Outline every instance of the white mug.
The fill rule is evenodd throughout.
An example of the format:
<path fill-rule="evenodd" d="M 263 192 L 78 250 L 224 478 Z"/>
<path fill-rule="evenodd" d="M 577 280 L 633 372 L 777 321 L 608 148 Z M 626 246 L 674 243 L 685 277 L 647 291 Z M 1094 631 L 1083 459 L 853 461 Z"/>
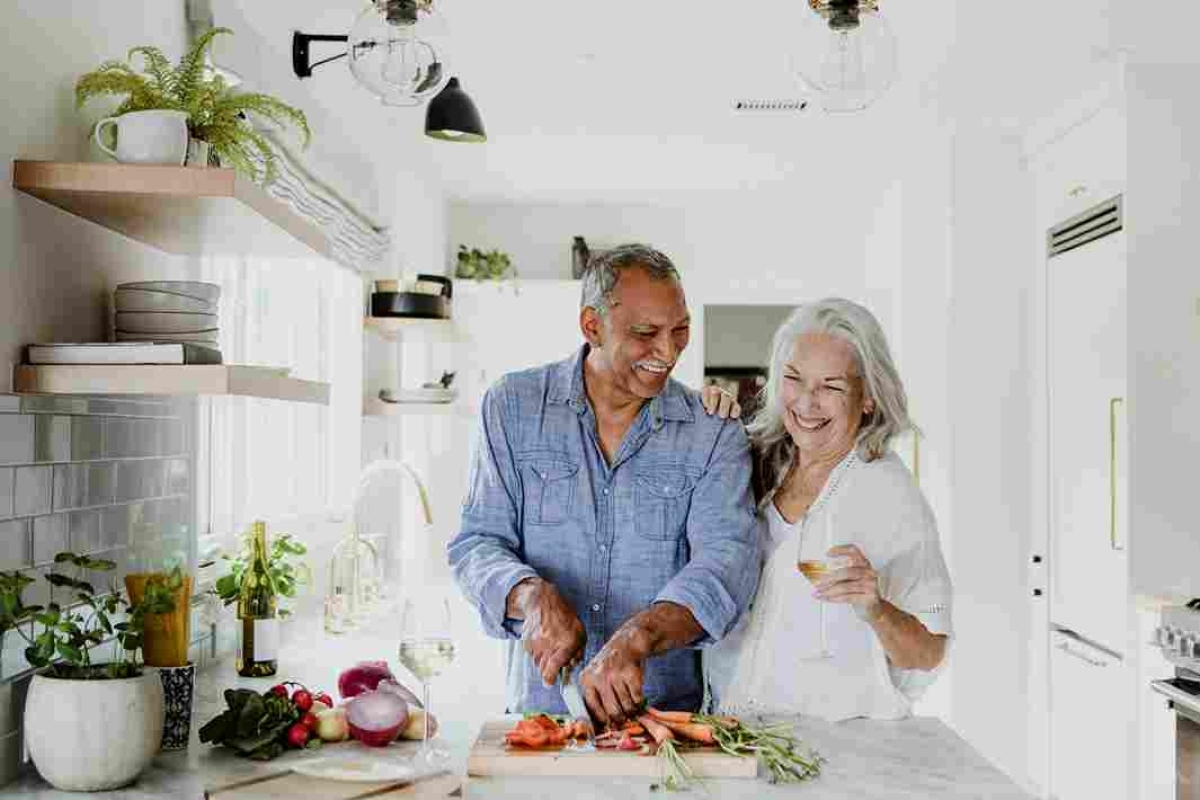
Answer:
<path fill-rule="evenodd" d="M 94 136 L 97 145 L 106 153 L 120 162 L 131 163 L 183 165 L 187 155 L 189 138 L 186 112 L 171 110 L 144 110 L 103 119 L 96 126 Z M 106 146 L 102 137 L 104 127 L 110 124 L 117 126 L 117 146 L 115 151 Z"/>

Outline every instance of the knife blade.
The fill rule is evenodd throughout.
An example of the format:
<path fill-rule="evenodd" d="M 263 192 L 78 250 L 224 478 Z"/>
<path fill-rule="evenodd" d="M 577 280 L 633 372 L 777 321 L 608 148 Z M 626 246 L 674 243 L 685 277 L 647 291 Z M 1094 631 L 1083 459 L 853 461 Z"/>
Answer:
<path fill-rule="evenodd" d="M 580 691 L 575 671 L 565 668 L 559 675 L 558 685 L 565 704 L 572 718 L 586 722 L 588 727 L 588 735 L 587 742 L 582 748 L 594 748 L 594 725 Z"/>

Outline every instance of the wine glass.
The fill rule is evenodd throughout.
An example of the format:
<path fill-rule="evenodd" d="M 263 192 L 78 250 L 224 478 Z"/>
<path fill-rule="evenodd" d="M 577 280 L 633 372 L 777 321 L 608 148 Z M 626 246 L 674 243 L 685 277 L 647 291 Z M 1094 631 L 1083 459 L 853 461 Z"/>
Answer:
<path fill-rule="evenodd" d="M 814 586 L 829 573 L 843 568 L 849 564 L 849 559 L 842 557 L 830 557 L 826 555 L 832 546 L 833 536 L 833 514 L 826 508 L 824 532 L 824 544 L 821 551 L 822 559 L 804 559 L 804 538 L 801 539 L 801 546 L 797 556 L 797 570 Z M 829 642 L 828 629 L 828 601 L 819 600 L 820 628 L 820 651 L 817 658 L 831 658 L 834 654 Z"/>
<path fill-rule="evenodd" d="M 430 686 L 432 679 L 441 674 L 454 660 L 455 648 L 452 636 L 448 598 L 434 596 L 426 598 L 410 598 L 405 601 L 402 613 L 399 662 L 421 682 L 423 692 L 424 726 L 421 749 L 413 756 L 414 762 L 432 767 L 444 764 L 450 757 L 449 749 L 438 740 L 429 740 Z"/>

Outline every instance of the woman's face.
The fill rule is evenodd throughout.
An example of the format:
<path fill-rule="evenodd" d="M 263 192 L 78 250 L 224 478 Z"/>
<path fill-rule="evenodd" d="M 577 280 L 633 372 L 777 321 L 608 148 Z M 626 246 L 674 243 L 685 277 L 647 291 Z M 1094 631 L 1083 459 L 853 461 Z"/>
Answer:
<path fill-rule="evenodd" d="M 864 384 L 853 347 L 843 339 L 824 333 L 808 333 L 797 337 L 783 368 L 781 387 L 781 410 L 786 428 L 802 456 L 832 459 L 841 457 L 853 448 L 864 414 L 873 411 L 873 402 L 864 397 Z"/>

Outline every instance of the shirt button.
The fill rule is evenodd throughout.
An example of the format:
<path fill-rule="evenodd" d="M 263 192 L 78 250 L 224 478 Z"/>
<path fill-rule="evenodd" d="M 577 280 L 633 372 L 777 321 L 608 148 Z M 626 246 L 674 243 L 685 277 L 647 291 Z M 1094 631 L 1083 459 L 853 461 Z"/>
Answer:
<path fill-rule="evenodd" d="M 600 544 L 599 547 L 600 552 L 606 552 L 608 548 L 606 544 Z"/>
<path fill-rule="evenodd" d="M 593 612 L 597 612 L 601 610 L 601 605 L 599 604 L 593 604 L 591 608 Z"/>
<path fill-rule="evenodd" d="M 610 491 L 607 487 L 602 489 L 603 494 L 607 496 L 608 495 L 610 494 Z"/>

